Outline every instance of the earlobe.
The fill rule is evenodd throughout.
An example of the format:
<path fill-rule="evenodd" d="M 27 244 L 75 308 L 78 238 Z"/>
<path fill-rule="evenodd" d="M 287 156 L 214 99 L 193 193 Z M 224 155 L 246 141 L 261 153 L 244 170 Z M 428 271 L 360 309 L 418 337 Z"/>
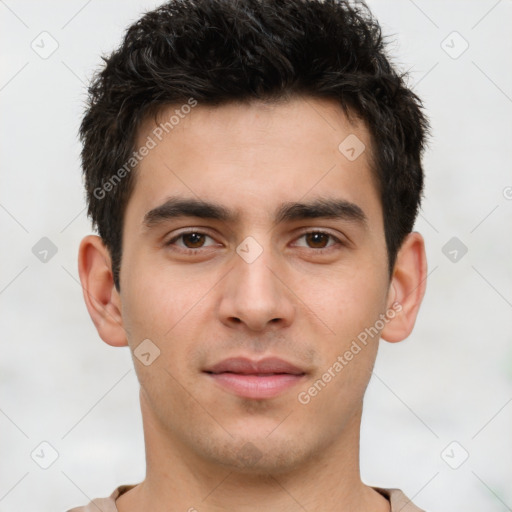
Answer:
<path fill-rule="evenodd" d="M 399 342 L 408 337 L 414 326 L 416 319 L 426 288 L 427 267 L 425 250 L 423 237 L 418 232 L 411 232 L 405 239 L 398 253 L 388 294 L 388 311 L 394 310 L 393 316 L 389 315 L 390 319 L 381 332 L 381 338 L 389 342 Z"/>
<path fill-rule="evenodd" d="M 113 346 L 127 346 L 126 334 L 122 323 L 121 304 L 120 297 L 114 285 L 110 255 L 101 238 L 93 234 L 84 238 L 80 245 L 78 263 L 80 280 L 82 285 L 84 299 L 91 318 L 102 340 Z"/>

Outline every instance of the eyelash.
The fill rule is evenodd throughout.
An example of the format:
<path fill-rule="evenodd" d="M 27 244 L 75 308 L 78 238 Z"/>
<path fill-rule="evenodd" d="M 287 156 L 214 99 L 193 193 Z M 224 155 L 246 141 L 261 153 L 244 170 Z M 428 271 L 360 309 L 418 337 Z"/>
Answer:
<path fill-rule="evenodd" d="M 301 233 L 297 239 L 299 239 L 309 234 L 317 234 L 326 235 L 336 242 L 335 244 L 324 248 L 308 248 L 318 253 L 327 253 L 334 249 L 340 248 L 336 246 L 342 246 L 346 245 L 338 238 L 328 232 L 320 230 L 312 230 Z M 194 234 L 202 235 L 214 239 L 209 235 L 201 231 L 192 229 L 181 233 L 165 243 L 165 246 L 171 246 L 179 239 L 187 235 Z M 197 254 L 202 249 L 208 249 L 208 247 L 200 247 L 195 249 L 183 247 L 177 247 L 178 252 L 179 251 L 186 254 Z"/>

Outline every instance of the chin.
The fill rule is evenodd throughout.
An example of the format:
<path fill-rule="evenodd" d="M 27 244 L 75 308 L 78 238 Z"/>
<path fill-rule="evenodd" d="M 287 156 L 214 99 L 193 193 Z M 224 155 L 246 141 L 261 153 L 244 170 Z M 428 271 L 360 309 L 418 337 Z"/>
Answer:
<path fill-rule="evenodd" d="M 228 470 L 238 473 L 257 476 L 265 476 L 291 472 L 302 466 L 306 462 L 313 457 L 318 448 L 317 443 L 313 443 L 309 446 L 298 436 L 294 437 L 291 433 L 283 431 L 279 435 L 272 433 L 270 437 L 265 437 L 261 432 L 256 435 L 250 435 L 249 431 L 232 438 L 224 436 L 222 440 L 211 438 L 207 439 L 203 437 L 194 443 L 194 447 L 196 454 L 208 460 L 213 464 L 223 466 Z"/>

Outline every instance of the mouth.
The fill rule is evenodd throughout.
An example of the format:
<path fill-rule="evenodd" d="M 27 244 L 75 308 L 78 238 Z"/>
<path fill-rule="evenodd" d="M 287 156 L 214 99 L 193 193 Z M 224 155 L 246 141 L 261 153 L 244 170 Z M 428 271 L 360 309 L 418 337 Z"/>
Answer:
<path fill-rule="evenodd" d="M 205 374 L 224 390 L 241 397 L 255 399 L 266 399 L 275 397 L 304 380 L 306 372 L 291 363 L 278 358 L 268 358 L 258 361 L 245 358 L 229 358 L 204 370 Z"/>

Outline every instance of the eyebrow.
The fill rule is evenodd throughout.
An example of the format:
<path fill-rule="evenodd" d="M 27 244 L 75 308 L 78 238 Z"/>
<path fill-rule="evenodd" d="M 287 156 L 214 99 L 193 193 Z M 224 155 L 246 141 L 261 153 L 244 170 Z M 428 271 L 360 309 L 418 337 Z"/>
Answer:
<path fill-rule="evenodd" d="M 356 204 L 343 199 L 320 198 L 310 202 L 290 202 L 282 204 L 275 212 L 274 224 L 317 218 L 335 219 L 356 222 L 366 227 L 368 220 L 363 210 Z M 185 217 L 190 217 L 236 223 L 240 218 L 240 213 L 233 211 L 218 203 L 190 198 L 170 197 L 163 203 L 145 214 L 143 222 L 149 229 L 170 219 Z"/>

